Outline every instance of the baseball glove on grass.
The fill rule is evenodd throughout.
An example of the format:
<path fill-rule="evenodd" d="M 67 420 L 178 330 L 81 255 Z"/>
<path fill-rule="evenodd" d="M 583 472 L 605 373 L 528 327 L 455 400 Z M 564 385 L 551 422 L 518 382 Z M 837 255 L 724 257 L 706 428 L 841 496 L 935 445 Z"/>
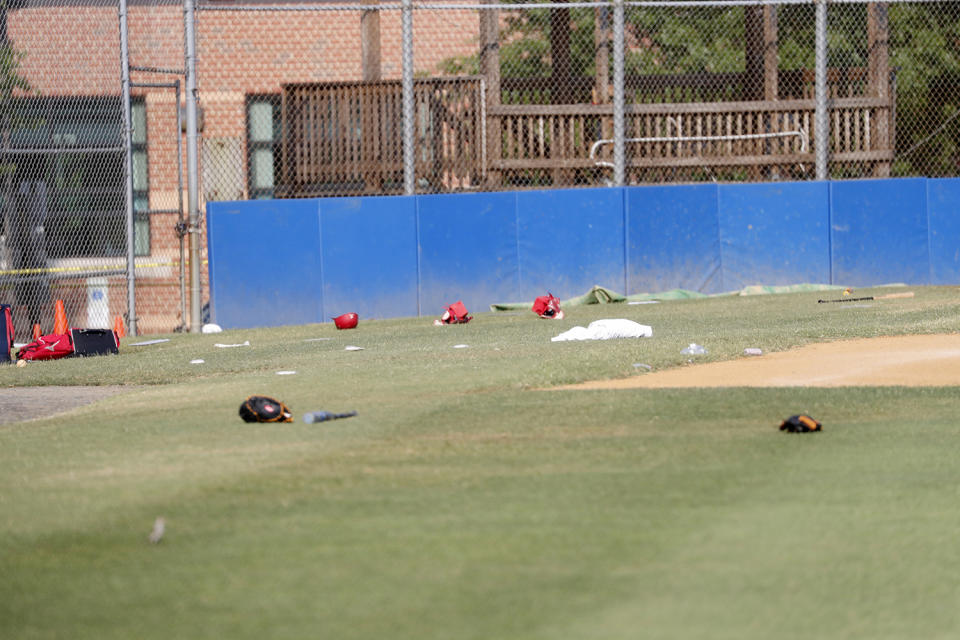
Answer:
<path fill-rule="evenodd" d="M 817 432 L 822 430 L 820 422 L 805 414 L 799 414 L 790 417 L 780 423 L 779 430 L 791 433 L 798 433 Z"/>
<path fill-rule="evenodd" d="M 267 396 L 251 395 L 242 403 L 239 409 L 239 415 L 246 422 L 292 422 L 293 418 L 289 408 L 280 401 Z"/>

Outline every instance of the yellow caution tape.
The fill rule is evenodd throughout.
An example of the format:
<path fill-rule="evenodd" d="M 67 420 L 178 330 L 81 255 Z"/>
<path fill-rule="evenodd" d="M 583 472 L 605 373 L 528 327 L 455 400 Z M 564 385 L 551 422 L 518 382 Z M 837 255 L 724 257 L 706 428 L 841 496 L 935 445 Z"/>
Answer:
<path fill-rule="evenodd" d="M 126 264 L 118 264 L 114 265 L 95 265 L 60 267 L 35 268 L 0 270 L 0 276 L 7 275 L 28 275 L 95 271 L 99 270 L 103 271 L 112 270 L 126 270 Z M 179 262 L 173 261 L 171 262 L 163 262 L 136 264 L 134 269 L 141 269 L 161 267 L 170 267 L 179 266 Z M 206 265 L 208 260 L 202 260 L 201 264 Z M 190 265 L 187 260 L 184 265 Z"/>

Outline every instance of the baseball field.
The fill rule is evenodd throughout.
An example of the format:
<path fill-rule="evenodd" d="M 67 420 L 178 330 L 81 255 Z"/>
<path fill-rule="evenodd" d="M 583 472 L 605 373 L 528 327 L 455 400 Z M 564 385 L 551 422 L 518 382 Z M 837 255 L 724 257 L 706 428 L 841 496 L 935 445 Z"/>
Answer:
<path fill-rule="evenodd" d="M 910 287 L 914 297 L 878 298 L 903 287 L 855 290 L 854 295 L 879 299 L 822 304 L 823 291 L 570 307 L 562 320 L 542 320 L 530 312 L 474 312 L 470 324 L 433 327 L 433 317 L 369 320 L 342 332 L 331 323 L 264 329 L 123 338 L 119 354 L 0 367 L 0 637 L 15 639 L 289 638 L 458 640 L 951 638 L 960 636 L 960 463 L 960 288 Z M 625 318 L 653 327 L 649 338 L 553 343 L 552 336 L 605 318 Z M 271 395 L 290 406 L 295 422 L 243 423 L 237 409 L 249 394 Z M 822 421 L 821 433 L 789 434 L 777 430 L 782 419 L 800 412 Z M 358 411 L 355 417 L 306 425 L 303 413 Z M 706 347 L 702 356 L 680 353 L 692 342 Z"/>

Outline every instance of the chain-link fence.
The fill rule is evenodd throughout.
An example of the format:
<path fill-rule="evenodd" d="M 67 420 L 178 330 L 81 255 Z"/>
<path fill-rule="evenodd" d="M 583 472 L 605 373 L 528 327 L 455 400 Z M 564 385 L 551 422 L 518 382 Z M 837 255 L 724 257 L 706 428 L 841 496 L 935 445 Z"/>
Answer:
<path fill-rule="evenodd" d="M 49 331 L 54 300 L 63 299 L 74 326 L 109 326 L 119 314 L 143 333 L 190 328 L 185 289 L 191 285 L 184 239 L 204 231 L 189 227 L 186 179 L 190 174 L 186 114 L 195 103 L 200 219 L 206 201 L 713 181 L 813 180 L 895 176 L 956 176 L 960 170 L 960 2 L 749 2 L 731 1 L 494 3 L 486 2 L 301 3 L 285 0 L 199 0 L 195 12 L 168 1 L 2 0 L 0 15 L 0 127 L 3 225 L 0 240 L 0 302 L 13 302 L 18 339 L 25 340 L 36 324 Z M 187 24 L 195 29 L 196 65 L 185 62 Z M 187 84 L 192 74 L 197 88 L 194 104 Z"/>
<path fill-rule="evenodd" d="M 808 180 L 817 178 L 817 116 L 822 108 L 826 165 L 822 178 L 956 175 L 958 44 L 957 3 L 921 2 L 881 3 L 837 2 L 826 5 L 823 102 L 817 102 L 816 2 L 624 2 L 620 37 L 616 32 L 617 2 L 359 4 L 262 6 L 208 1 L 200 5 L 198 74 L 201 99 L 209 109 L 226 109 L 212 98 L 244 108 L 245 141 L 230 133 L 230 171 L 217 173 L 218 184 L 204 192 L 209 197 L 297 197 L 411 192 L 403 171 L 413 172 L 412 192 L 710 181 Z M 412 53 L 411 157 L 404 162 L 403 47 Z M 623 177 L 616 177 L 617 108 L 623 108 Z M 409 32 L 402 30 L 404 10 L 412 14 Z"/>
<path fill-rule="evenodd" d="M 126 313 L 126 229 L 124 185 L 126 148 L 122 114 L 118 13 L 115 7 L 36 6 L 25 2 L 0 4 L 0 205 L 3 209 L 0 230 L 0 302 L 12 304 L 17 340 L 28 340 L 37 324 L 43 334 L 54 330 L 54 301 L 63 299 L 70 323 L 76 326 L 111 327 L 114 315 Z M 99 49 L 115 55 L 90 55 Z"/>

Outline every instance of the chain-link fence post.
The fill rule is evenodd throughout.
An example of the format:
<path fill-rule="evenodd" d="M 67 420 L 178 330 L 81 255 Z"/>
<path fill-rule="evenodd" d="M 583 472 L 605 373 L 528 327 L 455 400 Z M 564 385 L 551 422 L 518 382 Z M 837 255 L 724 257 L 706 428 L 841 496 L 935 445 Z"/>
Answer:
<path fill-rule="evenodd" d="M 412 0 L 402 0 L 402 103 L 403 125 L 403 167 L 404 193 L 412 196 L 415 192 L 414 112 L 414 80 L 413 37 L 413 7 Z"/>
<path fill-rule="evenodd" d="M 131 111 L 131 85 L 129 55 L 129 41 L 127 0 L 119 0 L 118 6 L 121 50 L 121 79 L 124 155 L 124 192 L 126 220 L 126 258 L 128 306 L 127 327 L 130 335 L 137 336 L 135 280 L 135 241 L 133 187 L 132 122 Z"/>
<path fill-rule="evenodd" d="M 201 293 L 200 270 L 200 241 L 198 169 L 197 99 L 195 17 L 193 0 L 184 0 L 185 52 L 186 86 L 186 142 L 188 186 L 188 213 L 190 293 L 190 319 L 189 332 L 194 333 L 201 332 Z"/>
<path fill-rule="evenodd" d="M 827 72 L 827 0 L 815 0 L 816 6 L 815 31 L 815 165 L 817 180 L 826 180 L 828 176 L 829 150 L 829 134 Z"/>
<path fill-rule="evenodd" d="M 614 32 L 613 36 L 614 60 L 613 114 L 614 142 L 614 186 L 622 186 L 625 181 L 625 82 L 624 45 L 625 23 L 624 0 L 614 0 Z"/>

